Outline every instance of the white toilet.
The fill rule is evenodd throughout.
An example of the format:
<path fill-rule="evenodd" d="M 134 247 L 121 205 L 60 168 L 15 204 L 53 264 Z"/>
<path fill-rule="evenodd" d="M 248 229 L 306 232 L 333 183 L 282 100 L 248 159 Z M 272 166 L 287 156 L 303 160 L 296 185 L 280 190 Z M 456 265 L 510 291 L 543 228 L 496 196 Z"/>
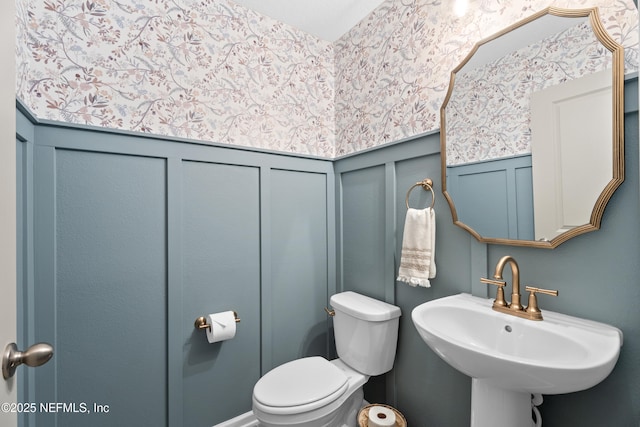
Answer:
<path fill-rule="evenodd" d="M 329 301 L 335 311 L 334 330 L 338 359 L 329 361 L 322 357 L 307 357 L 289 362 L 272 369 L 256 383 L 253 393 L 253 411 L 261 426 L 270 427 L 282 426 L 329 427 L 357 427 L 356 417 L 363 404 L 363 386 L 371 376 L 382 374 L 392 370 L 396 350 L 399 318 L 401 314 L 400 308 L 372 298 L 349 291 L 333 295 Z"/>

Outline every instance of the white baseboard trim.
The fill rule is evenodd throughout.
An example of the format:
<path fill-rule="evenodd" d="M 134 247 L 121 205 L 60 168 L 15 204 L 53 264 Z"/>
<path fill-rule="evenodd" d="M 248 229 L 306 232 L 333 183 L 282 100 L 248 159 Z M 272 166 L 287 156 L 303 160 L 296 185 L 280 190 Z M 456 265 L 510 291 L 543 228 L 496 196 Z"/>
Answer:
<path fill-rule="evenodd" d="M 223 422 L 218 424 L 212 427 L 258 427 L 258 422 L 255 416 L 251 410 L 234 418 Z M 363 399 L 363 407 L 370 403 Z"/>
<path fill-rule="evenodd" d="M 258 422 L 255 416 L 252 411 L 250 411 L 236 417 L 218 424 L 212 427 L 258 427 Z"/>

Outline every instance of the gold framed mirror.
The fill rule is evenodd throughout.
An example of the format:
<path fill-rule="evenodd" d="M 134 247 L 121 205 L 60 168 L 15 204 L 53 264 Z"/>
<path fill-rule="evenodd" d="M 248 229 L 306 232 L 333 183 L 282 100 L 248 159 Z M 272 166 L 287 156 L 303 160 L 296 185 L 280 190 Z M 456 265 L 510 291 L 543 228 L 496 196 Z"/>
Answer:
<path fill-rule="evenodd" d="M 575 236 L 599 229 L 605 207 L 614 192 L 624 179 L 624 125 L 623 121 L 624 59 L 623 47 L 610 37 L 600 21 L 597 8 L 573 10 L 549 7 L 477 43 L 461 64 L 452 71 L 448 92 L 441 108 L 441 136 L 442 190 L 451 210 L 453 222 L 470 233 L 480 242 L 532 247 L 553 248 Z"/>

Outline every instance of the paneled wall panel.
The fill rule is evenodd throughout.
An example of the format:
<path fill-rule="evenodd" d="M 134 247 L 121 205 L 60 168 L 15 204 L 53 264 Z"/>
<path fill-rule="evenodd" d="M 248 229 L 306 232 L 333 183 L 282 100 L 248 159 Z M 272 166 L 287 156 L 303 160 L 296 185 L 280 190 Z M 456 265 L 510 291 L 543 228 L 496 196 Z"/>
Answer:
<path fill-rule="evenodd" d="M 270 204 L 271 242 L 270 246 L 271 270 L 270 289 L 265 289 L 265 299 L 271 302 L 265 306 L 264 314 L 269 316 L 270 336 L 266 338 L 270 344 L 271 360 L 265 370 L 296 358 L 315 355 L 326 355 L 327 331 L 327 316 L 323 309 L 328 294 L 327 283 L 328 279 L 327 260 L 328 255 L 327 216 L 327 180 L 324 174 L 285 170 L 272 170 L 270 190 L 268 196 Z"/>
<path fill-rule="evenodd" d="M 436 155 L 425 155 L 398 161 L 396 165 L 396 185 L 397 191 L 394 205 L 397 212 L 396 272 L 399 265 L 406 212 L 405 194 L 413 184 L 427 177 L 433 178 L 434 184 L 436 223 L 436 277 L 432 279 L 430 288 L 413 287 L 401 282 L 395 283 L 396 303 L 404 310 L 400 323 L 400 337 L 394 372 L 396 381 L 394 386 L 396 403 L 408 418 L 418 423 L 423 419 L 428 419 L 432 425 L 463 425 L 469 421 L 465 412 L 459 410 L 458 405 L 470 405 L 470 384 L 468 378 L 459 373 L 428 348 L 415 329 L 411 317 L 411 310 L 422 302 L 461 292 L 470 292 L 469 251 L 460 251 L 460 244 L 468 244 L 462 232 L 453 226 L 448 205 L 442 194 L 440 178 L 440 157 Z M 432 204 L 432 194 L 417 186 L 410 194 L 410 207 L 420 209 Z M 430 394 L 427 399 L 424 391 L 438 388 L 444 392 Z M 451 405 L 451 395 L 456 395 L 456 405 Z M 423 416 L 420 411 L 424 411 L 429 416 Z"/>
<path fill-rule="evenodd" d="M 182 236 L 183 296 L 182 319 L 184 426 L 205 426 L 222 422 L 232 414 L 243 413 L 251 404 L 250 391 L 260 375 L 260 238 L 259 169 L 255 167 L 184 161 L 183 166 Z M 194 329 L 193 322 L 198 316 L 236 309 L 241 320 L 236 329 L 236 336 L 230 340 L 209 345 L 204 331 Z"/>
<path fill-rule="evenodd" d="M 164 425 L 166 420 L 166 401 L 167 364 L 166 355 L 166 271 L 165 162 L 161 159 L 66 150 L 57 150 L 55 158 L 55 181 L 56 197 L 55 220 L 56 234 L 55 263 L 56 267 L 55 312 L 55 344 L 56 390 L 55 401 L 89 405 L 90 414 L 81 415 L 63 410 L 49 417 L 57 416 L 59 426 L 105 426 L 137 424 Z M 98 413 L 93 410 L 92 403 L 108 405 L 109 413 Z"/>
<path fill-rule="evenodd" d="M 343 290 L 352 290 L 373 297 L 385 300 L 385 273 L 383 261 L 385 257 L 385 169 L 383 165 L 346 172 L 341 175 L 342 195 L 342 234 L 341 238 L 342 250 L 342 284 Z"/>
<path fill-rule="evenodd" d="M 33 200 L 29 197 L 33 192 L 33 153 L 34 125 L 20 114 L 16 114 L 16 229 L 17 245 L 16 249 L 17 261 L 17 290 L 16 294 L 17 312 L 17 342 L 18 348 L 25 348 L 34 342 L 30 319 L 27 311 L 22 309 L 28 304 L 33 304 L 33 237 Z M 17 402 L 30 402 L 34 400 L 33 374 L 35 370 L 22 370 Z M 21 420 L 23 427 L 31 427 L 35 421 L 35 414 L 25 414 Z"/>
<path fill-rule="evenodd" d="M 455 203 L 459 221 L 469 225 L 482 236 L 528 240 L 534 239 L 532 166 L 530 154 L 520 156 L 455 166 L 447 168 L 447 190 Z"/>

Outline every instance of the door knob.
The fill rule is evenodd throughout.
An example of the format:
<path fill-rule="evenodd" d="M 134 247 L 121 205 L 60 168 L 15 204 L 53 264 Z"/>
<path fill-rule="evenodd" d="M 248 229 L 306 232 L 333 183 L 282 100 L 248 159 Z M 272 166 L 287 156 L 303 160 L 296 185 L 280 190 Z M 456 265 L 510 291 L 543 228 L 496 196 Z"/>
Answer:
<path fill-rule="evenodd" d="M 42 343 L 34 344 L 23 352 L 18 351 L 16 343 L 11 343 L 6 346 L 2 360 L 2 372 L 4 380 L 11 378 L 14 374 L 17 367 L 22 364 L 33 367 L 41 366 L 50 360 L 53 355 L 53 347 L 47 343 Z"/>

